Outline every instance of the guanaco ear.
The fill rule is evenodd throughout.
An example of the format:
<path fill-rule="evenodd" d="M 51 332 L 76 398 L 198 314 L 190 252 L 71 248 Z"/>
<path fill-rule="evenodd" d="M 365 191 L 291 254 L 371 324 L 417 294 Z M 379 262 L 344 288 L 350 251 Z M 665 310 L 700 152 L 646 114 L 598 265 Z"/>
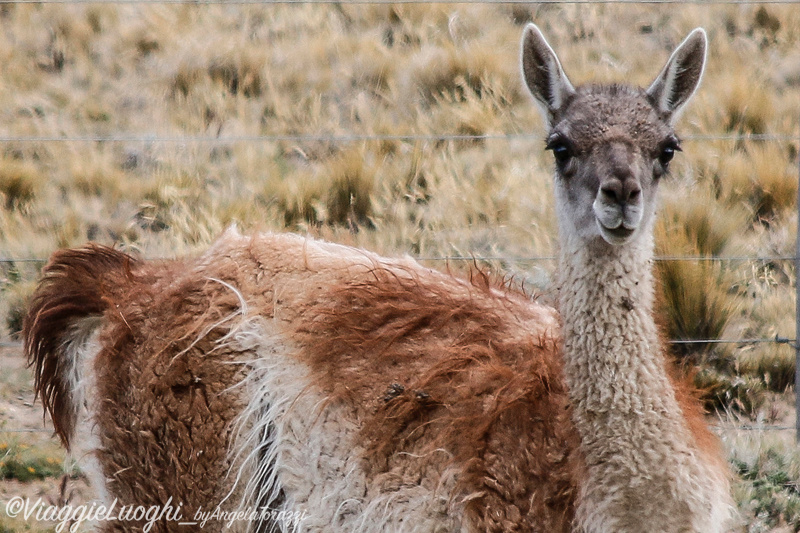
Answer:
<path fill-rule="evenodd" d="M 702 28 L 697 28 L 691 32 L 679 46 L 674 51 L 661 72 L 647 90 L 647 94 L 657 108 L 669 122 L 674 122 L 683 106 L 687 103 L 699 85 L 704 70 L 707 46 L 707 34 Z"/>
<path fill-rule="evenodd" d="M 570 97 L 575 94 L 575 90 L 565 74 L 555 53 L 545 39 L 538 27 L 534 23 L 529 23 L 523 33 L 521 48 L 521 64 L 523 78 L 531 94 L 544 108 L 548 123 L 552 124 L 554 117 Z"/>

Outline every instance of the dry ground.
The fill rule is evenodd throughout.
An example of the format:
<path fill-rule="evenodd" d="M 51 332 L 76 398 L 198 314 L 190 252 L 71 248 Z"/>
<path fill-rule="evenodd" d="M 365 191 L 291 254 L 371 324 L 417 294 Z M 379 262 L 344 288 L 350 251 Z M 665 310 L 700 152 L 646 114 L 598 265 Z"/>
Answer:
<path fill-rule="evenodd" d="M 34 395 L 32 374 L 27 367 L 20 347 L 0 348 L 0 367 L 3 371 L 0 383 L 0 464 L 6 461 L 13 455 L 43 457 L 72 472 L 72 467 L 52 430 L 52 425 L 43 416 L 41 404 L 34 401 Z M 73 505 L 87 500 L 88 487 L 81 476 L 67 476 L 66 485 L 63 476 L 49 476 L 41 479 L 35 478 L 24 481 L 12 478 L 0 480 L 0 531 L 42 531 L 52 529 L 55 524 L 33 520 L 12 519 L 5 511 L 6 503 L 14 497 L 21 497 L 33 502 L 41 499 L 49 504 L 63 503 L 67 498 Z"/>

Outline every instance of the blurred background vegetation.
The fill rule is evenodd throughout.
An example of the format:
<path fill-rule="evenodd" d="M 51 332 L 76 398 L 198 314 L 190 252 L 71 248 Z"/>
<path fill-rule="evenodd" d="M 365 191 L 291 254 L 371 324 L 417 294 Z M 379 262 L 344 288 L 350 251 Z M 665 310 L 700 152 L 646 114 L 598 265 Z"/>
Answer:
<path fill-rule="evenodd" d="M 14 261 L 0 263 L 0 342 L 14 341 L 42 263 L 24 260 L 46 257 L 55 249 L 96 240 L 150 258 L 198 252 L 231 223 L 247 231 L 274 230 L 307 233 L 393 255 L 410 253 L 432 266 L 458 271 L 472 263 L 438 257 L 476 257 L 479 264 L 549 300 L 553 261 L 535 258 L 553 256 L 556 231 L 551 194 L 551 159 L 543 150 L 544 124 L 519 80 L 518 44 L 523 24 L 535 20 L 552 42 L 573 82 L 616 81 L 648 85 L 678 42 L 696 25 L 707 28 L 711 44 L 704 83 L 678 125 L 684 149 L 663 186 L 658 242 L 659 256 L 701 259 L 657 262 L 661 322 L 670 340 L 794 338 L 793 264 L 779 258 L 794 256 L 800 113 L 800 7 L 789 4 L 385 4 L 98 4 L 0 4 L 0 257 Z M 748 432 L 731 426 L 793 424 L 794 352 L 787 344 L 675 344 L 673 354 L 701 388 L 707 405 L 719 413 L 717 422 L 736 474 L 743 531 L 800 530 L 800 455 L 791 442 L 792 432 Z M 51 448 L 34 454 L 21 442 L 1 437 L 1 477 L 56 476 Z"/>

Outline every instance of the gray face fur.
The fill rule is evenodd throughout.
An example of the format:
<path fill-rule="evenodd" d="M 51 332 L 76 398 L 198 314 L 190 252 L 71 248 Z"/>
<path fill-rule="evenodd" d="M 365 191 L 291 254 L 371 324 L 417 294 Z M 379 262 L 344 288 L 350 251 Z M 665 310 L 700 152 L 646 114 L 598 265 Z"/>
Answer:
<path fill-rule="evenodd" d="M 704 67 L 707 44 L 706 33 L 696 28 L 676 49 L 659 75 L 647 90 L 620 85 L 573 87 L 566 76 L 557 57 L 536 26 L 529 23 L 524 32 L 522 42 L 522 73 L 527 86 L 544 111 L 550 129 L 546 147 L 554 153 L 557 171 L 556 196 L 562 233 L 578 236 L 583 241 L 603 241 L 612 245 L 623 245 L 649 232 L 655 208 L 655 197 L 659 178 L 667 172 L 669 161 L 680 146 L 672 126 L 678 114 L 698 86 Z"/>

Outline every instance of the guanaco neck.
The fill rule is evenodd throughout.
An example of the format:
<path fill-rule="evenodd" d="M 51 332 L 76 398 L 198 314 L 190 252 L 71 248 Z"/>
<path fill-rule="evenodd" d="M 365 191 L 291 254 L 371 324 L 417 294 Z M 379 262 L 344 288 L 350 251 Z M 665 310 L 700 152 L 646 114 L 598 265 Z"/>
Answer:
<path fill-rule="evenodd" d="M 660 339 L 653 317 L 652 241 L 647 239 L 624 246 L 613 246 L 601 241 L 592 246 L 564 246 L 560 257 L 559 306 L 563 322 L 563 338 L 566 376 L 575 408 L 593 417 L 613 417 L 654 412 L 669 413 L 673 406 L 668 400 L 674 396 L 665 371 Z"/>
<path fill-rule="evenodd" d="M 661 345 L 653 316 L 652 238 L 649 233 L 623 246 L 613 246 L 600 241 L 588 247 L 577 239 L 563 238 L 559 272 L 559 302 L 562 319 L 565 375 L 573 408 L 573 419 L 581 439 L 581 451 L 587 468 L 576 517 L 583 530 L 590 531 L 677 531 L 697 531 L 695 517 L 704 496 L 704 468 L 698 461 L 692 439 L 667 374 Z M 647 526 L 642 523 L 643 517 L 649 517 Z"/>

